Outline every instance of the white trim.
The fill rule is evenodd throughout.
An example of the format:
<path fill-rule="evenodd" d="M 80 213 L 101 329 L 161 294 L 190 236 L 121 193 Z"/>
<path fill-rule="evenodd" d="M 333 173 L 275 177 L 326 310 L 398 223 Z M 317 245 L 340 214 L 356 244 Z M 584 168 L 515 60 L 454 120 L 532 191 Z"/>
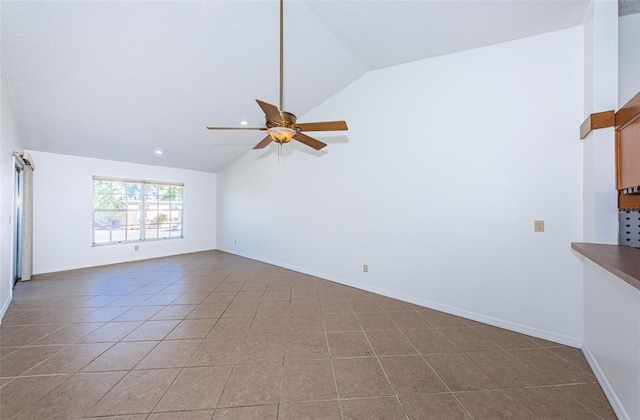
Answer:
<path fill-rule="evenodd" d="M 582 348 L 582 351 L 587 361 L 591 368 L 617 417 L 621 420 L 631 420 L 631 419 L 607 378 L 597 361 L 595 357 L 585 343 Z"/>
<path fill-rule="evenodd" d="M 0 308 L 0 326 L 2 321 L 2 320 L 8 309 L 12 300 L 13 290 L 13 279 L 10 288 L 11 286 L 11 289 L 7 298 Z"/>
<path fill-rule="evenodd" d="M 178 252 L 173 252 L 159 253 L 153 256 L 140 258 L 118 259 L 114 259 L 106 263 L 99 263 L 91 262 L 52 267 L 46 267 L 33 274 L 34 275 L 54 273 L 72 270 L 87 268 L 98 267 L 131 262 L 142 261 L 187 254 L 191 253 L 212 251 L 217 250 L 214 248 L 204 248 L 200 249 L 195 249 L 181 250 Z"/>
<path fill-rule="evenodd" d="M 154 184 L 176 186 L 180 186 L 184 187 L 184 182 L 159 181 L 147 180 L 132 179 L 126 178 L 119 178 L 93 175 L 92 178 L 94 181 L 97 180 L 111 181 L 133 183 Z"/>
<path fill-rule="evenodd" d="M 581 348 L 583 343 L 582 337 L 575 337 L 548 331 L 476 313 L 426 300 L 380 288 L 328 274 L 313 271 L 291 265 L 241 252 L 218 246 L 218 250 L 241 256 L 299 272 L 345 285 L 364 290 L 447 313 L 494 326 L 573 347 L 576 348 Z"/>

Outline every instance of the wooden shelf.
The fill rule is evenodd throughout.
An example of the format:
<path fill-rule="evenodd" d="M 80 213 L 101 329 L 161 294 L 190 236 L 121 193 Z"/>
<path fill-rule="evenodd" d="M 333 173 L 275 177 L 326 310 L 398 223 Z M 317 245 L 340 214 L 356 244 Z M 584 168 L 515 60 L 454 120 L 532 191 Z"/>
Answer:
<path fill-rule="evenodd" d="M 592 130 L 597 129 L 611 127 L 615 126 L 615 112 L 612 110 L 603 112 L 596 113 L 589 115 L 585 121 L 581 124 L 580 129 L 580 139 L 584 139 Z"/>

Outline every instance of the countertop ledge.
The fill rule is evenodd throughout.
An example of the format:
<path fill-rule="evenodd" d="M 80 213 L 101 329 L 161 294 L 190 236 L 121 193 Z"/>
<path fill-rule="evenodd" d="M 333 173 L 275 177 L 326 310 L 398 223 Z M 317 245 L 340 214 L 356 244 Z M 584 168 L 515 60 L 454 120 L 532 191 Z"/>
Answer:
<path fill-rule="evenodd" d="M 572 242 L 571 247 L 576 251 L 626 282 L 640 291 L 640 248 L 618 245 Z"/>

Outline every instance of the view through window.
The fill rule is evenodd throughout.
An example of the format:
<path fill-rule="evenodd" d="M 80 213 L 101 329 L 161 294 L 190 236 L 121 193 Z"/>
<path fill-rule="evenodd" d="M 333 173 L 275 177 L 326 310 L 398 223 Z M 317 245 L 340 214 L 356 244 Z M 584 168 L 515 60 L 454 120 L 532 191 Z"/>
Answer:
<path fill-rule="evenodd" d="M 148 240 L 179 238 L 183 237 L 183 183 L 164 183 L 160 182 L 106 178 L 93 176 L 93 244 L 108 244 Z"/>

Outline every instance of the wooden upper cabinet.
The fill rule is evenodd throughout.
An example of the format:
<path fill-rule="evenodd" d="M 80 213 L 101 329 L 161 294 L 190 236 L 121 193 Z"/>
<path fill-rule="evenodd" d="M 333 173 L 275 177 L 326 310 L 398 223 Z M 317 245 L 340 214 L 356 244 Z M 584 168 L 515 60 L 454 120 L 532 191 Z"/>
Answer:
<path fill-rule="evenodd" d="M 584 139 L 592 130 L 600 128 L 615 127 L 616 188 L 618 192 L 618 209 L 640 209 L 640 193 L 625 194 L 629 188 L 640 190 L 640 91 L 634 97 L 617 112 L 611 111 L 590 114 L 580 127 L 580 138 Z"/>
<path fill-rule="evenodd" d="M 616 186 L 618 190 L 618 208 L 623 209 L 635 209 L 640 208 L 640 195 L 623 193 L 626 188 L 632 188 L 640 185 L 640 91 L 615 114 L 616 168 Z"/>
<path fill-rule="evenodd" d="M 617 168 L 617 189 L 619 190 L 636 186 L 640 186 L 640 118 L 637 118 L 622 130 L 616 131 Z"/>
<path fill-rule="evenodd" d="M 626 104 L 615 114 L 616 138 L 616 170 L 617 174 L 616 181 L 618 190 L 640 186 L 640 92 Z"/>

